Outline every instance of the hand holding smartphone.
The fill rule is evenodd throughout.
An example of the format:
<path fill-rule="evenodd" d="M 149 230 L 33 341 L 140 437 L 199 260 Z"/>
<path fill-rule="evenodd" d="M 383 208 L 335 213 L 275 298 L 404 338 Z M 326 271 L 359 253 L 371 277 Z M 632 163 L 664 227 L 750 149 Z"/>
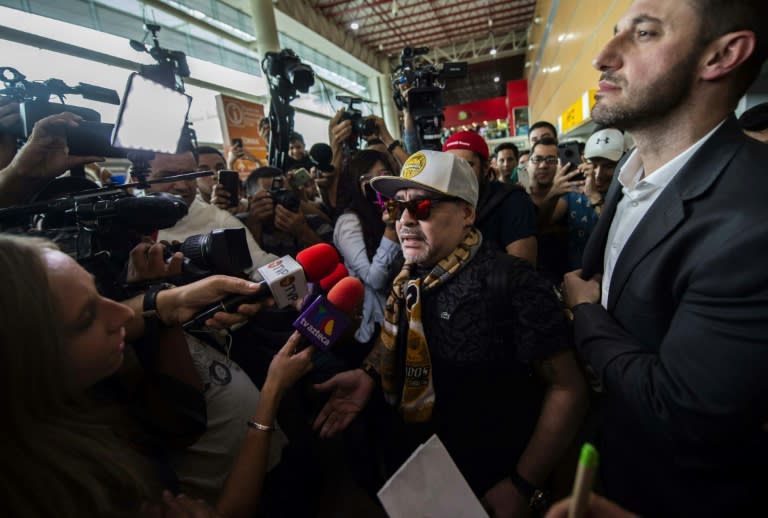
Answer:
<path fill-rule="evenodd" d="M 218 173 L 218 182 L 223 185 L 225 190 L 229 193 L 230 206 L 237 206 L 239 202 L 240 181 L 238 172 L 230 170 L 220 170 Z"/>
<path fill-rule="evenodd" d="M 558 144 L 558 153 L 561 166 L 565 165 L 567 163 L 572 164 L 571 171 L 575 170 L 581 162 L 580 150 L 577 142 L 572 141 Z"/>

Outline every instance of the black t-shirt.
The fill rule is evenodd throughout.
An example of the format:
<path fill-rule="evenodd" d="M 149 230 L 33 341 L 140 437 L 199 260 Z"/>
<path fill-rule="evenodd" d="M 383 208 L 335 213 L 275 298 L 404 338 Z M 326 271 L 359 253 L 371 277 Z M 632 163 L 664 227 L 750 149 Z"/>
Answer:
<path fill-rule="evenodd" d="M 528 194 L 521 188 L 492 181 L 483 187 L 478 205 L 478 215 L 482 216 L 484 212 L 483 208 L 490 203 L 497 197 L 503 197 L 502 201 L 495 206 L 488 215 L 477 221 L 476 225 L 483 235 L 483 241 L 498 250 L 506 251 L 506 246 L 515 241 L 537 235 L 537 226 L 536 209 Z"/>

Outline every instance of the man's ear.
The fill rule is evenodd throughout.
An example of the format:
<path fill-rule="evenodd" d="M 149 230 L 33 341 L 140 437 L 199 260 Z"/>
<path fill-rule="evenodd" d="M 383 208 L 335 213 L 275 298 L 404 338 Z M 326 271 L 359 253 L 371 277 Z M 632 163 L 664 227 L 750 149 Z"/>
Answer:
<path fill-rule="evenodd" d="M 464 211 L 464 226 L 470 226 L 474 224 L 476 217 L 476 210 L 473 206 L 468 203 L 463 203 Z"/>
<path fill-rule="evenodd" d="M 705 50 L 703 68 L 700 77 L 705 80 L 716 80 L 731 74 L 741 65 L 751 57 L 755 50 L 756 38 L 754 32 L 745 30 L 728 33 L 711 42 Z"/>

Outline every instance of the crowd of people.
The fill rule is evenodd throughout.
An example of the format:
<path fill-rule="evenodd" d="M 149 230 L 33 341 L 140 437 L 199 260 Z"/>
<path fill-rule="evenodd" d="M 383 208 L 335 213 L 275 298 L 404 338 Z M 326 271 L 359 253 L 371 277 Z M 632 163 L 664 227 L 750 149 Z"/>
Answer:
<path fill-rule="evenodd" d="M 768 9 L 763 1 L 635 0 L 593 62 L 600 75 L 593 120 L 598 127 L 580 148 L 564 146 L 554 124 L 540 120 L 529 129 L 527 150 L 505 143 L 492 150 L 478 133 L 463 130 L 446 137 L 440 150 L 423 148 L 405 109 L 402 144 L 379 117 L 369 117 L 376 131 L 361 142 L 342 109 L 329 123 L 327 142 L 307 148 L 300 133 L 292 133 L 284 170 L 261 164 L 233 189 L 220 175 L 245 153 L 238 147 L 227 158 L 213 146 L 175 154 L 156 153 L 150 162 L 145 193 L 170 193 L 187 208 L 175 224 L 138 236 L 114 282 L 125 296 L 103 292 L 98 261 L 82 261 L 60 242 L 22 232 L 0 234 L 0 402 L 5 419 L 0 435 L 3 516 L 384 516 L 375 494 L 417 448 L 436 433 L 490 517 L 567 516 L 571 489 L 580 445 L 590 440 L 600 452 L 600 472 L 586 517 L 746 516 L 761 512 L 768 473 L 768 277 L 758 257 L 768 248 L 766 180 L 758 171 L 767 158 L 768 105 L 755 106 L 737 120 L 733 112 L 768 57 Z M 301 307 L 276 308 L 268 294 L 211 316 L 199 330 L 181 327 L 201 311 L 232 295 L 252 295 L 265 291 L 258 268 L 319 243 L 334 245 L 348 274 L 359 279 L 365 291 L 349 332 L 328 351 L 305 345 L 292 325 Z M 0 96 L 0 209 L 46 201 L 39 194 L 110 182 L 97 165 L 91 180 L 67 178 L 68 171 L 100 161 L 100 157 L 69 155 L 66 132 L 83 124 L 82 117 L 66 112 L 42 118 L 19 150 L 5 130 L 18 121 L 18 105 Z M 187 257 L 174 244 L 221 229 L 242 230 L 251 265 L 236 276 L 216 271 L 190 278 Z M 213 171 L 200 178 L 170 178 L 191 171 Z M 334 491 L 334 477 L 344 477 L 350 484 Z M 269 136 L 267 118 L 259 130 Z"/>

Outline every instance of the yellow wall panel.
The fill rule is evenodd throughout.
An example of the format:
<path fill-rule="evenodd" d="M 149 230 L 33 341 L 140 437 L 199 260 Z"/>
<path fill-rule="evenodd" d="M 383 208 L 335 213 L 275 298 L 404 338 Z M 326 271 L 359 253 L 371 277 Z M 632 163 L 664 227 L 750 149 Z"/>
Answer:
<path fill-rule="evenodd" d="M 538 0 L 535 15 L 541 23 L 533 24 L 529 39 L 529 49 L 526 60 L 532 64 L 527 69 L 529 84 L 529 103 L 532 123 L 538 120 L 545 120 L 556 123 L 559 116 L 580 100 L 585 91 L 597 87 L 599 72 L 592 67 L 592 60 L 611 36 L 616 23 L 630 5 L 632 0 Z M 545 31 L 550 20 L 551 25 L 544 41 Z"/>

